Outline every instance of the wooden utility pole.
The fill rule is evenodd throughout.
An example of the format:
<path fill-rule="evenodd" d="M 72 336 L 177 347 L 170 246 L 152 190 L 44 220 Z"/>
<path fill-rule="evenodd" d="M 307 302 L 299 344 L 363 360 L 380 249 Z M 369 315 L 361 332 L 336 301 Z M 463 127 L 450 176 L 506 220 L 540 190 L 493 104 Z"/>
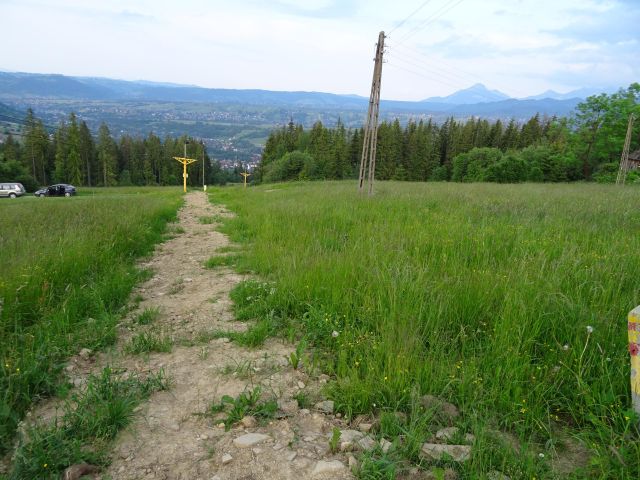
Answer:
<path fill-rule="evenodd" d="M 629 117 L 628 128 L 627 132 L 624 146 L 623 151 L 621 156 L 620 165 L 617 177 L 616 184 L 625 184 L 627 174 L 629 169 L 629 165 L 628 161 L 630 145 L 633 127 L 633 125 L 635 118 L 635 114 L 631 113 Z"/>
<path fill-rule="evenodd" d="M 197 161 L 198 160 L 194 159 L 186 158 L 186 143 L 185 141 L 184 148 L 184 157 L 173 157 L 174 159 L 183 164 L 183 187 L 185 194 L 187 191 L 187 186 L 186 186 L 188 174 L 187 173 L 187 165 L 188 165 Z"/>
<path fill-rule="evenodd" d="M 205 174 L 205 145 L 203 141 L 201 139 L 202 153 L 202 173 L 203 191 L 207 192 L 206 191 Z"/>
<path fill-rule="evenodd" d="M 373 185 L 375 174 L 375 167 L 380 97 L 382 68 L 383 60 L 385 33 L 381 30 L 376 48 L 376 52 L 372 84 L 367 118 L 364 129 L 363 149 L 361 159 L 359 171 L 359 192 L 363 193 L 365 178 L 367 178 L 369 195 L 373 194 Z"/>

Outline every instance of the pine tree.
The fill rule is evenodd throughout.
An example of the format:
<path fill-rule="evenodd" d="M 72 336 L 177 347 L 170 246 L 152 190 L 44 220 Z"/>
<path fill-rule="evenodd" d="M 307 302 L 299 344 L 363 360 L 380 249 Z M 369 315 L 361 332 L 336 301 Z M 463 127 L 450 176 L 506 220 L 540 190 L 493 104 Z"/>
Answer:
<path fill-rule="evenodd" d="M 406 172 L 405 179 L 407 179 L 415 181 L 420 179 L 420 163 L 421 157 L 419 149 L 419 135 L 418 126 L 412 121 L 410 121 L 405 129 L 404 138 L 404 148 L 403 157 L 404 161 L 401 168 Z M 397 174 L 396 175 L 396 179 L 401 179 Z"/>
<path fill-rule="evenodd" d="M 117 147 L 110 134 L 110 132 L 106 124 L 102 123 L 99 129 L 97 150 L 98 154 L 98 161 L 101 169 L 103 186 L 112 186 L 116 184 L 117 163 Z"/>
<path fill-rule="evenodd" d="M 93 139 L 88 127 L 85 121 L 82 121 L 79 128 L 79 151 L 81 162 L 84 167 L 84 177 L 88 186 L 92 186 L 94 180 L 91 175 L 95 175 L 95 147 Z"/>
<path fill-rule="evenodd" d="M 485 146 L 495 148 L 500 148 L 502 144 L 502 138 L 504 133 L 503 130 L 504 130 L 502 121 L 499 118 L 491 127 L 489 133 Z"/>
<path fill-rule="evenodd" d="M 456 136 L 457 124 L 452 116 L 444 122 L 445 123 L 440 127 L 439 134 L 439 141 L 440 165 L 444 169 L 439 171 L 440 178 L 444 177 L 448 179 L 451 169 L 451 162 L 456 152 Z"/>
<path fill-rule="evenodd" d="M 348 150 L 346 130 L 341 120 L 339 119 L 337 124 L 330 136 L 332 147 L 330 166 L 328 170 L 328 178 L 335 179 L 344 179 L 348 174 Z"/>
<path fill-rule="evenodd" d="M 82 172 L 83 168 L 82 161 L 80 154 L 80 133 L 75 114 L 71 112 L 69 122 L 70 123 L 67 136 L 67 154 L 66 175 L 70 183 L 77 185 L 83 184 L 83 176 Z"/>
<path fill-rule="evenodd" d="M 310 133 L 309 147 L 308 151 L 314 157 L 319 177 L 322 178 L 328 178 L 331 173 L 331 169 L 333 168 L 331 146 L 329 133 L 320 121 L 319 121 L 314 124 Z"/>
<path fill-rule="evenodd" d="M 519 141 L 519 129 L 515 119 L 511 119 L 506 129 L 502 138 L 500 147 L 503 152 L 508 150 L 517 148 Z"/>
<path fill-rule="evenodd" d="M 163 153 L 162 144 L 160 138 L 155 135 L 151 132 L 145 142 L 145 173 L 146 181 L 148 185 L 161 183 L 160 174 L 161 176 L 161 168 Z"/>
<path fill-rule="evenodd" d="M 521 149 L 537 143 L 542 139 L 542 127 L 540 123 L 539 114 L 537 114 L 533 117 L 522 126 L 521 132 L 519 137 L 518 146 Z"/>
<path fill-rule="evenodd" d="M 162 178 L 165 185 L 174 185 L 178 184 L 182 174 L 180 170 L 180 165 L 172 158 L 175 156 L 183 156 L 178 150 L 178 146 L 177 139 L 167 136 L 163 144 L 163 169 Z"/>
<path fill-rule="evenodd" d="M 35 117 L 32 109 L 28 109 L 27 113 L 27 117 L 25 121 L 26 127 L 24 151 L 25 151 L 25 157 L 28 157 L 29 167 L 32 173 L 33 179 L 41 184 L 46 184 L 46 177 L 45 170 L 49 145 L 49 140 L 43 125 L 41 121 Z"/>
<path fill-rule="evenodd" d="M 359 167 L 361 159 L 363 144 L 363 129 L 359 128 L 354 131 L 350 138 L 349 145 L 349 162 L 351 169 L 351 176 L 356 178 L 359 174 Z"/>
<path fill-rule="evenodd" d="M 67 173 L 68 135 L 68 130 L 65 123 L 61 122 L 54 136 L 55 151 L 54 172 L 54 181 L 59 182 L 63 182 L 67 181 Z"/>

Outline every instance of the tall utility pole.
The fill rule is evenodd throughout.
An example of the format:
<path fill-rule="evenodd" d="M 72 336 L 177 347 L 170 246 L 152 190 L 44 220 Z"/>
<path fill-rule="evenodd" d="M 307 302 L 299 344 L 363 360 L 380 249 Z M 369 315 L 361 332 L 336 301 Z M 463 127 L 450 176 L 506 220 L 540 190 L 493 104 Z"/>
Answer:
<path fill-rule="evenodd" d="M 378 42 L 376 46 L 376 53 L 369 105 L 368 114 L 364 129 L 363 149 L 361 159 L 359 173 L 359 191 L 361 194 L 364 190 L 365 177 L 368 181 L 368 193 L 370 196 L 373 192 L 373 185 L 375 174 L 375 167 L 380 97 L 382 68 L 383 60 L 385 34 L 382 30 L 379 34 Z"/>
<path fill-rule="evenodd" d="M 186 186 L 188 174 L 187 173 L 187 165 L 188 165 L 197 161 L 196 159 L 191 159 L 186 157 L 187 142 L 185 142 L 184 147 L 184 157 L 173 157 L 174 159 L 183 164 L 183 187 L 185 194 L 187 191 L 187 186 Z"/>
<path fill-rule="evenodd" d="M 202 153 L 202 175 L 203 189 L 206 193 L 205 174 L 205 145 L 203 141 L 201 139 Z"/>
<path fill-rule="evenodd" d="M 616 184 L 625 184 L 626 178 L 629 168 L 628 159 L 629 155 L 630 143 L 632 134 L 634 119 L 635 121 L 635 114 L 631 112 L 629 119 L 627 132 L 624 146 L 623 151 L 621 156 L 620 165 L 617 177 Z"/>

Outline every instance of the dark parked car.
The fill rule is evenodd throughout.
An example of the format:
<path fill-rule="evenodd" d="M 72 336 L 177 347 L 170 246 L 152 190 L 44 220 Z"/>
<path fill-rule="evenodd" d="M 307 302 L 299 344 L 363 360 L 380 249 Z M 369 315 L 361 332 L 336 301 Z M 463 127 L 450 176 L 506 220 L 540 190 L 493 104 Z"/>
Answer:
<path fill-rule="evenodd" d="M 52 196 L 62 196 L 69 197 L 76 194 L 76 189 L 73 185 L 65 184 L 57 184 L 35 191 L 34 195 L 39 197 Z"/>

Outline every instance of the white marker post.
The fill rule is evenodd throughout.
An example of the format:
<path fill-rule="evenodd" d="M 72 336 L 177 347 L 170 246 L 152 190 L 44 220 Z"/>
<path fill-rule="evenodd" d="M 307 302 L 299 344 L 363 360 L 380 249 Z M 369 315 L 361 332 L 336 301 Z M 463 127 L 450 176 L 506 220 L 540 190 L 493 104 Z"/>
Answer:
<path fill-rule="evenodd" d="M 640 328 L 640 306 L 629 312 L 628 319 L 628 329 L 629 349 L 631 365 L 630 379 L 631 381 L 631 391 L 633 407 L 635 412 L 640 416 Z"/>

